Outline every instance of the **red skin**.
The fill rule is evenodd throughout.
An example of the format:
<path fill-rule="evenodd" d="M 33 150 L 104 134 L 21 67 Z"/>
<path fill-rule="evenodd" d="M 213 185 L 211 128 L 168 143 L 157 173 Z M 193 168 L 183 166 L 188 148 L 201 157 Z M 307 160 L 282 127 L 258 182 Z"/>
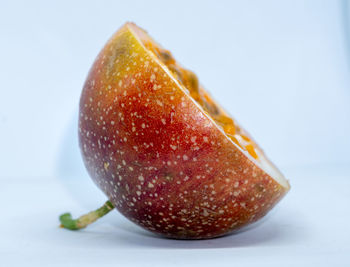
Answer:
<path fill-rule="evenodd" d="M 181 89 L 179 84 L 166 73 L 163 65 L 149 53 L 135 36 L 135 26 L 127 24 L 117 32 L 105 46 L 94 63 L 86 81 L 80 101 L 79 140 L 84 161 L 90 175 L 94 181 L 121 213 L 135 223 L 153 232 L 174 238 L 187 239 L 211 238 L 223 235 L 254 222 L 266 214 L 285 194 L 289 190 L 279 184 L 261 169 L 228 138 L 190 97 Z"/>

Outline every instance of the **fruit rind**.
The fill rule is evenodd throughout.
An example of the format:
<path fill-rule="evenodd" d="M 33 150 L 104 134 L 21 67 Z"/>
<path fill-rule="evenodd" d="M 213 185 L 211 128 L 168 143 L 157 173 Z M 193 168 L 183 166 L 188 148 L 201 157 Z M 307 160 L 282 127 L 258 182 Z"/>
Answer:
<path fill-rule="evenodd" d="M 91 177 L 120 212 L 132 221 L 149 230 L 172 238 L 191 239 L 209 238 L 223 235 L 254 222 L 265 215 L 289 190 L 289 185 L 280 184 L 259 166 L 232 141 L 226 135 L 192 98 L 187 95 L 180 84 L 170 76 L 169 70 L 143 46 L 135 32 L 133 24 L 127 24 L 110 39 L 97 58 L 86 80 L 80 102 L 79 133 L 80 145 L 85 165 Z"/>

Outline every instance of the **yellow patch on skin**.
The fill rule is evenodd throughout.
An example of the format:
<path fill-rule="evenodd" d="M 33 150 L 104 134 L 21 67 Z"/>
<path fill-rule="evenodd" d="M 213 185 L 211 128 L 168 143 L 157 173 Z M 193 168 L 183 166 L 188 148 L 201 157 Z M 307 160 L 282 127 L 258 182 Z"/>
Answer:
<path fill-rule="evenodd" d="M 104 168 L 107 172 L 110 164 L 108 163 L 110 162 L 105 162 L 104 164 Z"/>

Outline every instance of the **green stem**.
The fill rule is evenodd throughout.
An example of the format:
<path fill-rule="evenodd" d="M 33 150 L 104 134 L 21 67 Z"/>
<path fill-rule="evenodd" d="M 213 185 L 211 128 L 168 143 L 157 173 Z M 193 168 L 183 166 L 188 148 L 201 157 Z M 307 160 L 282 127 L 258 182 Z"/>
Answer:
<path fill-rule="evenodd" d="M 59 219 L 61 223 L 60 227 L 65 228 L 71 230 L 78 230 L 86 227 L 90 224 L 94 222 L 98 219 L 102 217 L 114 209 L 114 205 L 109 201 L 106 201 L 103 206 L 82 216 L 77 219 L 73 219 L 70 213 L 66 213 L 61 215 Z"/>

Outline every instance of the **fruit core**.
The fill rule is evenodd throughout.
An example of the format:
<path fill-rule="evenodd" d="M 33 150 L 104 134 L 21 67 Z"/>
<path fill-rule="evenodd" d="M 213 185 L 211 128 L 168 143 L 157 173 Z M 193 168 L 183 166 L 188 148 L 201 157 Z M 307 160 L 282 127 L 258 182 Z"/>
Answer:
<path fill-rule="evenodd" d="M 185 92 L 191 96 L 215 122 L 225 133 L 229 138 L 243 150 L 249 153 L 254 159 L 259 160 L 257 152 L 257 146 L 243 131 L 223 109 L 217 104 L 214 101 L 211 97 L 200 84 L 196 75 L 191 71 L 184 68 L 175 60 L 170 51 L 163 48 L 158 44 L 145 32 L 135 26 L 133 29 L 141 40 L 144 46 L 160 60 L 165 65 L 176 80 L 182 85 L 185 90 Z"/>

